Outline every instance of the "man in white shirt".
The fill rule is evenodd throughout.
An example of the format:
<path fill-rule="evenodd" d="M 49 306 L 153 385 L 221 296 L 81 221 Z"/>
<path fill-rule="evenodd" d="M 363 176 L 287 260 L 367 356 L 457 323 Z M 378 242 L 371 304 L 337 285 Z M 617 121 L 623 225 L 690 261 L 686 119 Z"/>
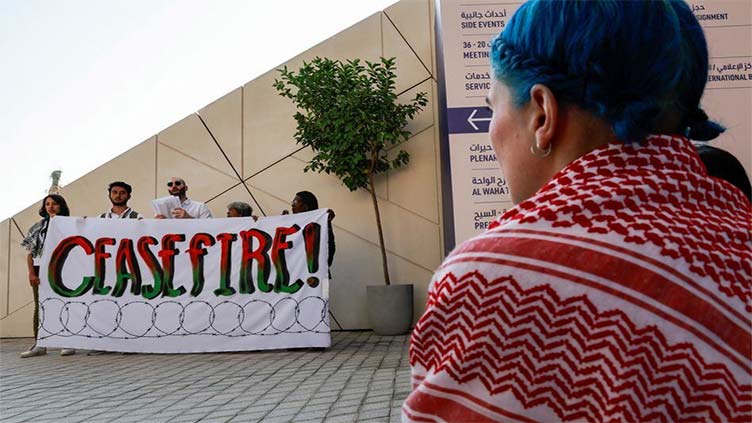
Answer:
<path fill-rule="evenodd" d="M 127 204 L 131 197 L 132 187 L 127 183 L 120 181 L 116 181 L 109 184 L 108 189 L 109 197 L 112 207 L 109 211 L 103 213 L 98 217 L 103 218 L 120 218 L 124 219 L 128 218 L 135 219 L 141 219 L 142 217 L 139 213 L 131 209 Z"/>
<path fill-rule="evenodd" d="M 175 196 L 180 200 L 181 206 L 172 210 L 171 213 L 173 218 L 211 218 L 212 216 L 210 211 L 204 203 L 188 199 L 186 195 L 188 187 L 184 180 L 179 177 L 172 177 L 168 180 L 167 185 L 169 194 Z M 154 218 L 165 218 L 165 215 L 157 214 Z"/>

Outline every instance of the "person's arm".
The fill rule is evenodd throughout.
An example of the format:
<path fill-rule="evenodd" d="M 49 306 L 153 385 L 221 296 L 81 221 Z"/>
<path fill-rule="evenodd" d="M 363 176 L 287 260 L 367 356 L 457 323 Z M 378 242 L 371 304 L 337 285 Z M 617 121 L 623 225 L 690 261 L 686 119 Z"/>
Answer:
<path fill-rule="evenodd" d="M 31 254 L 27 254 L 27 262 L 28 274 L 29 282 L 31 286 L 37 286 L 40 284 L 40 280 L 34 269 L 33 258 Z"/>
<path fill-rule="evenodd" d="M 198 218 L 211 218 L 213 217 L 210 210 L 209 209 L 205 204 L 202 204 L 202 206 L 200 209 Z"/>

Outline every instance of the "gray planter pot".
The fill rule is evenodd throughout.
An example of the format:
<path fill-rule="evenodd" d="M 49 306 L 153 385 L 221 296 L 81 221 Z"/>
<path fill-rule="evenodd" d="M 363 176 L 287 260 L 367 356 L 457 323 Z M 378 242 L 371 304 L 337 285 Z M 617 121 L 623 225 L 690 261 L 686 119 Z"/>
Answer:
<path fill-rule="evenodd" d="M 396 285 L 371 285 L 367 286 L 367 293 L 368 315 L 370 326 L 378 335 L 400 335 L 408 332 L 412 323 L 413 315 L 413 285 Z"/>

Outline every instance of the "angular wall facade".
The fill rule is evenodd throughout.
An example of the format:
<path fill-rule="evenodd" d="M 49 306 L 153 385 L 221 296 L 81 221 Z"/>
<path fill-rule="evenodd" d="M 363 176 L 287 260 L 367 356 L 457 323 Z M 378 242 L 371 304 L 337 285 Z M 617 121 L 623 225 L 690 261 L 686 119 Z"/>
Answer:
<path fill-rule="evenodd" d="M 167 195 L 165 183 L 170 176 L 181 176 L 188 182 L 190 198 L 206 202 L 215 216 L 223 216 L 230 201 L 244 201 L 252 205 L 257 215 L 276 215 L 288 207 L 296 191 L 309 190 L 317 195 L 320 205 L 335 210 L 334 228 L 337 245 L 330 292 L 331 310 L 344 330 L 369 328 L 366 313 L 366 285 L 382 283 L 378 241 L 370 195 L 366 191 L 350 192 L 334 176 L 302 172 L 311 150 L 300 149 L 293 138 L 295 127 L 292 102 L 277 95 L 272 83 L 278 72 L 271 70 L 145 140 L 140 144 L 62 188 L 74 216 L 95 216 L 109 208 L 106 187 L 112 180 L 126 180 L 135 188 L 130 206 L 149 215 L 151 198 Z M 412 137 L 400 146 L 411 154 L 410 165 L 379 177 L 377 189 L 393 283 L 415 284 L 415 319 L 422 312 L 431 275 L 442 259 L 441 212 L 437 90 L 433 36 L 433 2 L 429 0 L 405 0 L 371 16 L 283 64 L 293 69 L 317 56 L 344 59 L 358 58 L 375 61 L 381 56 L 397 58 L 397 91 L 407 100 L 420 90 L 429 94 L 429 106 L 409 124 Z M 0 223 L 0 337 L 32 336 L 32 295 L 26 272 L 25 253 L 19 244 L 24 234 L 37 219 L 38 203 Z"/>

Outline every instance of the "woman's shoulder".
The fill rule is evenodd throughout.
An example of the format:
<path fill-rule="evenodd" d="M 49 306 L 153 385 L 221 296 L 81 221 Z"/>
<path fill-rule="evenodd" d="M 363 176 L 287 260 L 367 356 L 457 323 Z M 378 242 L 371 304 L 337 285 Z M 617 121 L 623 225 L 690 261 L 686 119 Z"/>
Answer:
<path fill-rule="evenodd" d="M 38 230 L 44 226 L 46 224 L 47 220 L 45 219 L 41 219 L 35 223 L 30 227 L 28 232 L 31 233 Z"/>

